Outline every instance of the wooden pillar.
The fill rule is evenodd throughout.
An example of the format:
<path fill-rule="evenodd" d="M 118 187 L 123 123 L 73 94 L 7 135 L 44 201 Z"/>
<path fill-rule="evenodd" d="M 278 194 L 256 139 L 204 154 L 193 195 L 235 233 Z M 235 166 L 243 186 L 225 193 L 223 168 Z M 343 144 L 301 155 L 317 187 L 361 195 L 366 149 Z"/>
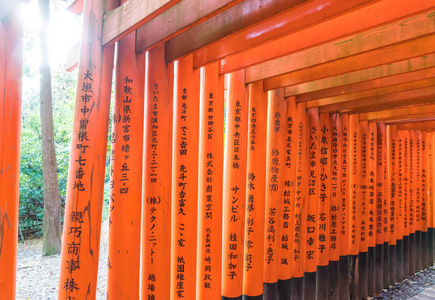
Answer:
<path fill-rule="evenodd" d="M 421 201 L 422 196 L 421 179 L 421 171 L 422 163 L 421 150 L 422 134 L 419 130 L 415 132 L 415 140 L 416 144 L 415 151 L 415 169 L 416 167 L 415 192 L 416 195 L 415 200 L 415 225 L 416 233 L 415 231 L 416 241 L 416 257 L 415 255 L 416 272 L 422 269 L 422 250 L 421 246 L 422 242 L 421 213 Z"/>
<path fill-rule="evenodd" d="M 233 297 L 241 297 L 242 293 L 243 275 L 243 252 L 244 246 L 243 242 L 244 232 L 243 228 L 245 208 L 246 186 L 246 169 L 248 114 L 248 102 L 245 94 L 244 71 L 240 70 L 226 75 L 228 96 L 227 100 L 226 115 L 225 149 L 224 168 L 223 199 L 224 203 L 223 210 L 223 236 L 222 291 L 222 299 L 227 299 Z M 266 219 L 268 215 L 266 211 Z"/>
<path fill-rule="evenodd" d="M 0 70 L 1 77 L 0 82 L 0 122 L 0 167 L 2 171 L 0 177 L 0 295 L 6 299 L 15 299 L 16 283 L 16 276 L 18 233 L 19 189 L 20 167 L 20 143 L 21 121 L 21 96 L 23 53 L 22 37 L 23 31 L 20 16 L 15 15 L 16 9 L 9 18 L 0 20 Z"/>
<path fill-rule="evenodd" d="M 224 111 L 224 77 L 219 75 L 217 62 L 201 68 L 200 101 L 199 168 L 198 221 L 198 234 L 197 275 L 196 281 L 197 299 L 218 299 L 221 295 L 221 273 L 222 251 L 222 205 L 223 149 Z"/>
<path fill-rule="evenodd" d="M 172 88 L 173 64 L 168 66 L 165 61 L 165 51 L 163 45 L 154 48 L 146 53 L 144 120 L 144 135 L 142 205 L 142 240 L 141 257 L 142 261 L 141 276 L 141 299 L 168 299 L 170 294 L 170 274 L 171 240 L 170 236 L 171 230 L 171 206 L 172 160 L 172 125 L 173 105 Z"/>
<path fill-rule="evenodd" d="M 415 238 L 415 202 L 416 192 L 415 188 L 416 172 L 415 149 L 416 143 L 414 130 L 410 130 L 409 133 L 409 203 L 409 219 L 409 245 L 410 243 L 409 252 L 410 259 L 409 262 L 409 271 L 411 275 L 416 273 L 415 264 L 415 254 L 416 256 L 415 247 L 416 243 Z"/>
<path fill-rule="evenodd" d="M 397 156 L 397 125 L 391 125 L 387 127 L 387 168 L 388 185 L 389 193 L 388 191 L 389 211 L 388 217 L 389 219 L 389 228 L 388 232 L 389 240 L 390 264 L 390 284 L 394 284 L 397 280 L 396 261 L 396 220 L 397 176 Z"/>
<path fill-rule="evenodd" d="M 317 284 L 317 298 L 324 299 L 329 297 L 328 285 L 329 281 L 329 266 L 330 255 L 329 251 L 330 247 L 330 223 L 331 181 L 331 127 L 329 114 L 324 113 L 320 115 L 319 138 L 319 149 L 318 153 L 319 157 L 319 186 L 320 184 L 318 195 L 318 241 Z"/>
<path fill-rule="evenodd" d="M 116 298 L 139 299 L 140 255 L 142 176 L 144 98 L 145 54 L 135 54 L 135 34 L 130 34 L 117 43 L 117 61 L 116 66 L 114 111 L 112 119 L 111 154 L 109 230 L 107 287 L 107 297 Z"/>
<path fill-rule="evenodd" d="M 292 268 L 293 257 L 294 227 L 295 207 L 294 205 L 296 180 L 295 176 L 296 172 L 297 131 L 296 110 L 296 106 L 295 97 L 288 97 L 286 100 L 285 143 L 284 164 L 283 169 L 284 183 L 282 203 L 282 219 L 280 231 L 280 259 L 278 289 L 280 298 L 287 299 L 291 298 Z"/>
<path fill-rule="evenodd" d="M 265 211 L 266 215 L 265 224 L 264 249 L 265 253 L 264 260 L 264 298 L 272 300 L 278 298 L 278 282 L 279 256 L 280 219 L 282 213 L 281 208 L 283 193 L 284 152 L 283 148 L 284 144 L 284 137 L 286 108 L 284 94 L 284 90 L 275 90 L 273 91 L 268 91 L 267 130 L 266 172 L 266 183 Z"/>
<path fill-rule="evenodd" d="M 174 96 L 173 145 L 172 184 L 171 257 L 171 299 L 185 298 L 194 300 L 196 296 L 196 266 L 197 244 L 197 211 L 198 179 L 198 154 L 199 122 L 199 87 L 200 81 L 199 70 L 193 70 L 193 56 L 189 55 L 174 63 Z"/>
<path fill-rule="evenodd" d="M 376 201 L 377 205 L 377 227 L 376 242 L 377 246 L 376 259 L 377 272 L 376 273 L 376 292 L 381 292 L 382 289 L 389 286 L 389 257 L 388 252 L 389 242 L 387 237 L 388 225 L 388 199 L 387 195 L 388 191 L 386 178 L 387 174 L 386 169 L 386 157 L 387 153 L 386 140 L 386 125 L 382 123 L 377 125 L 378 136 L 377 139 L 377 162 L 376 185 L 376 191 L 377 197 Z"/>
<path fill-rule="evenodd" d="M 404 136 L 402 130 L 398 130 L 397 145 L 397 185 L 396 212 L 396 220 L 395 225 L 397 229 L 396 232 L 397 247 L 396 248 L 396 256 L 397 262 L 396 271 L 397 279 L 401 281 L 404 277 L 403 268 L 403 225 L 404 221 L 403 214 L 403 177 L 404 171 L 403 164 Z"/>
<path fill-rule="evenodd" d="M 369 137 L 370 139 L 369 125 L 368 121 L 360 121 L 360 127 L 361 153 L 359 181 L 360 196 L 358 200 L 358 213 L 360 217 L 359 224 L 358 224 L 360 232 L 359 243 L 358 265 L 359 281 L 358 279 L 359 289 L 358 298 L 367 298 L 368 268 L 368 218 L 369 220 L 368 209 L 369 193 L 368 189 L 369 179 Z"/>
<path fill-rule="evenodd" d="M 293 255 L 292 274 L 292 286 L 291 290 L 292 294 L 291 299 L 302 299 L 303 295 L 303 280 L 305 261 L 305 250 L 306 238 L 305 233 L 306 219 L 303 217 L 306 216 L 307 179 L 307 150 L 307 120 L 305 103 L 297 103 L 296 108 L 297 115 L 296 122 L 297 126 L 295 129 L 297 130 L 296 165 L 296 172 L 295 176 L 296 189 L 295 193 L 294 228 Z"/>
<path fill-rule="evenodd" d="M 266 193 L 266 156 L 267 134 L 267 95 L 263 90 L 263 85 L 262 81 L 249 84 L 249 109 L 247 163 L 247 181 L 246 188 L 244 244 L 243 288 L 243 296 L 247 299 L 258 299 L 263 297 L 264 252 L 265 197 Z"/>
<path fill-rule="evenodd" d="M 78 81 L 72 138 L 72 146 L 70 158 L 67 194 L 66 198 L 59 289 L 59 299 L 95 299 L 96 295 L 102 211 L 107 145 L 113 63 L 114 46 L 102 47 L 100 37 L 104 13 L 106 13 L 107 1 L 88 1 L 84 3 L 83 22 L 83 30 L 78 72 Z"/>
<path fill-rule="evenodd" d="M 409 268 L 409 259 L 410 261 L 409 252 L 409 131 L 407 130 L 402 131 L 403 137 L 403 188 L 402 186 L 403 192 L 403 203 L 403 239 L 403 273 L 406 277 L 410 275 Z"/>
<path fill-rule="evenodd" d="M 330 223 L 329 238 L 330 242 L 329 249 L 329 280 L 328 284 L 329 292 L 328 297 L 335 300 L 339 298 L 339 269 L 340 253 L 339 244 L 340 229 L 341 221 L 340 223 L 341 212 L 340 208 L 341 194 L 341 166 L 342 154 L 341 131 L 341 119 L 339 114 L 334 114 L 330 116 L 331 130 L 331 152 L 330 161 L 331 165 L 330 182 Z"/>
<path fill-rule="evenodd" d="M 307 109 L 307 116 L 308 120 L 307 125 L 308 142 L 307 147 L 308 154 L 307 157 L 308 171 L 307 206 L 307 211 L 304 217 L 306 221 L 305 231 L 306 236 L 304 241 L 305 245 L 305 253 L 304 257 L 306 262 L 304 277 L 304 299 L 314 299 L 316 296 L 316 277 L 318 250 L 318 238 L 319 216 L 318 212 L 320 189 L 320 172 L 319 161 L 320 157 L 319 136 L 319 131 L 320 127 L 318 109 L 316 108 Z"/>
<path fill-rule="evenodd" d="M 435 196 L 435 188 L 434 190 L 435 182 L 435 165 L 434 167 L 435 161 L 434 162 L 435 152 L 435 135 L 432 131 L 430 138 L 429 136 L 429 153 L 430 151 L 429 160 L 429 173 L 431 177 L 429 180 L 431 184 L 430 186 L 430 190 L 429 205 L 432 209 L 431 210 L 432 218 L 431 216 L 432 224 L 432 243 L 430 253 L 431 251 L 432 260 L 431 264 L 435 264 L 435 200 L 434 202 Z"/>
<path fill-rule="evenodd" d="M 341 191 L 339 221 L 340 219 L 339 232 L 339 250 L 340 254 L 339 271 L 339 293 L 340 299 L 348 299 L 350 296 L 349 292 L 350 280 L 349 276 L 350 250 L 350 224 L 349 220 L 350 216 L 350 162 L 351 158 L 350 147 L 350 143 L 352 142 L 350 132 L 350 122 L 348 113 L 341 116 L 341 142 L 342 154 L 340 159 L 341 169 L 341 180 L 340 185 Z"/>
<path fill-rule="evenodd" d="M 429 196 L 428 187 L 428 175 L 427 144 L 427 132 L 422 130 L 421 147 L 421 222 L 422 242 L 421 246 L 422 254 L 422 268 L 427 268 L 430 266 L 428 262 L 428 251 L 429 247 L 428 240 L 428 217 L 427 213 L 428 205 L 428 194 Z"/>
<path fill-rule="evenodd" d="M 376 292 L 375 276 L 374 275 L 376 271 L 376 184 L 377 162 L 377 128 L 376 123 L 369 123 L 369 129 L 368 168 L 368 221 L 367 225 L 368 227 L 367 231 L 368 255 L 368 288 L 367 290 L 368 296 L 373 296 Z"/>
<path fill-rule="evenodd" d="M 434 260 L 433 245 L 434 247 L 434 237 L 433 222 L 434 218 L 433 209 L 433 140 L 431 132 L 427 132 L 426 137 L 426 148 L 427 170 L 427 215 L 428 237 L 428 265 L 430 266 L 433 264 Z"/>
<path fill-rule="evenodd" d="M 360 239 L 360 220 L 359 203 L 361 195 L 360 190 L 361 157 L 361 151 L 362 147 L 361 138 L 361 131 L 359 121 L 359 115 L 350 115 L 349 119 L 350 125 L 349 135 L 350 135 L 350 180 L 350 192 L 349 196 L 350 204 L 349 210 L 350 216 L 350 237 L 349 241 L 350 245 L 350 293 L 350 299 L 357 299 L 359 294 L 358 265 L 358 258 Z"/>

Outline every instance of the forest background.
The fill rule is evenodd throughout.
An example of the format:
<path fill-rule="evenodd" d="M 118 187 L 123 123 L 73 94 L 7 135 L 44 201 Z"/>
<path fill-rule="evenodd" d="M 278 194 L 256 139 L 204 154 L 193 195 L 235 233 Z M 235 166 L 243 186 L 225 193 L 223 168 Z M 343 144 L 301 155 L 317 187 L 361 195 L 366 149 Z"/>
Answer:
<path fill-rule="evenodd" d="M 21 240 L 30 237 L 42 237 L 43 212 L 44 206 L 43 189 L 42 148 L 40 109 L 40 95 L 39 91 L 40 77 L 39 71 L 40 55 L 38 32 L 39 24 L 38 5 L 36 0 L 30 0 L 22 10 L 24 26 L 24 43 L 22 115 L 21 144 L 20 175 L 19 231 Z M 80 18 L 65 10 L 67 2 L 60 0 L 50 0 L 50 28 L 49 32 L 50 42 L 50 53 L 52 82 L 54 138 L 56 154 L 59 187 L 61 196 L 62 220 L 66 193 L 67 182 L 75 99 L 75 94 L 78 76 L 77 71 L 69 72 L 65 71 L 65 64 L 68 51 L 80 38 L 81 26 Z M 106 170 L 105 203 L 105 210 L 103 217 L 107 217 L 108 185 L 109 179 Z M 108 151 L 110 151 L 110 143 L 108 143 Z M 106 165 L 109 167 L 109 160 Z"/>

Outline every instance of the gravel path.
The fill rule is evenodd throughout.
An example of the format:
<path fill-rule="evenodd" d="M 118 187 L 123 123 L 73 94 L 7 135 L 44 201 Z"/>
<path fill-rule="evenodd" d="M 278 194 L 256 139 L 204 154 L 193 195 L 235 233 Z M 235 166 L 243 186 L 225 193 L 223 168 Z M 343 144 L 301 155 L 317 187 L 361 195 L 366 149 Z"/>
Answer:
<path fill-rule="evenodd" d="M 407 299 L 416 295 L 435 284 L 435 268 L 433 265 L 432 267 L 421 271 L 386 290 L 377 297 L 372 299 L 393 299 L 391 300 Z"/>
<path fill-rule="evenodd" d="M 17 300 L 56 300 L 57 298 L 59 276 L 60 264 L 60 255 L 46 256 L 41 256 L 42 243 L 42 239 L 36 240 L 27 240 L 24 244 L 19 243 L 18 249 L 17 268 Z M 105 300 L 107 269 L 107 256 L 108 234 L 108 221 L 102 223 L 102 231 L 100 247 L 99 270 L 97 288 L 97 300 Z"/>
<path fill-rule="evenodd" d="M 28 240 L 23 244 L 19 243 L 18 250 L 17 289 L 17 300 L 56 300 L 57 298 L 60 259 L 60 255 L 56 255 L 48 257 L 41 256 L 42 240 Z M 417 273 L 394 286 L 386 290 L 378 296 L 371 299 L 391 299 L 396 300 L 403 299 L 407 299 L 420 293 L 425 289 L 430 287 L 435 284 L 435 267 L 432 267 Z M 100 250 L 100 257 L 97 290 L 97 300 L 105 300 L 107 269 L 108 222 L 104 221 L 102 225 L 102 232 Z"/>

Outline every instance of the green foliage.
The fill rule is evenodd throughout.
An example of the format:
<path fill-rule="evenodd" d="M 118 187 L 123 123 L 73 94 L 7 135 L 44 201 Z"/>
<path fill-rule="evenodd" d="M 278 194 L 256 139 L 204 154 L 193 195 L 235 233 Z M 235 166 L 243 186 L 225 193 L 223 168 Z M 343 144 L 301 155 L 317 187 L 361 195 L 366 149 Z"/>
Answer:
<path fill-rule="evenodd" d="M 26 233 L 40 233 L 42 224 L 43 212 L 43 193 L 42 160 L 39 103 L 39 91 L 27 88 L 23 98 L 21 146 L 20 177 L 20 206 L 19 210 L 20 226 L 20 230 Z M 54 72 L 53 81 L 53 114 L 55 141 L 56 155 L 58 170 L 58 179 L 62 202 L 65 200 L 70 148 L 73 119 L 76 81 L 77 73 L 69 73 L 61 71 Z"/>
<path fill-rule="evenodd" d="M 31 88 L 30 83 L 23 98 L 22 120 L 21 149 L 20 199 L 19 216 L 20 220 L 19 227 L 24 234 L 41 234 L 42 230 L 43 210 L 43 193 L 42 160 L 39 96 L 39 90 Z M 58 171 L 58 179 L 63 209 L 66 196 L 67 182 L 71 143 L 71 136 L 73 124 L 75 97 L 75 91 L 77 84 L 77 71 L 70 73 L 60 70 L 54 70 L 52 79 L 53 103 L 53 115 L 56 155 Z M 104 195 L 104 201 L 103 218 L 107 219 L 108 215 L 109 186 L 110 178 L 110 139 L 107 148 L 106 171 Z M 25 82 L 31 80 L 36 74 L 28 73 L 28 77 L 23 78 Z M 108 139 L 112 130 L 110 124 Z"/>
<path fill-rule="evenodd" d="M 39 92 L 39 44 L 38 26 L 31 17 L 24 22 L 24 37 L 23 42 L 24 50 L 23 73 L 22 122 L 21 141 L 20 182 L 19 228 L 23 235 L 30 234 L 41 234 L 43 218 L 43 181 Z M 78 75 L 76 71 L 70 73 L 65 71 L 64 65 L 56 65 L 53 60 L 57 59 L 58 63 L 66 59 L 59 59 L 59 54 L 65 54 L 67 50 L 59 50 L 64 43 L 59 37 L 67 35 L 70 40 L 79 23 L 71 20 L 72 14 L 65 12 L 66 3 L 62 1 L 50 0 L 51 11 L 50 22 L 56 25 L 49 31 L 54 35 L 58 34 L 55 43 L 51 44 L 53 113 L 54 133 L 59 186 L 63 208 L 66 196 L 67 182 L 71 145 L 71 136 L 73 124 L 75 97 Z M 107 219 L 108 214 L 110 155 L 110 143 L 108 143 L 107 152 L 103 216 Z M 38 10 L 37 1 L 31 0 L 27 3 L 33 13 Z M 109 128 L 109 136 L 112 129 Z"/>

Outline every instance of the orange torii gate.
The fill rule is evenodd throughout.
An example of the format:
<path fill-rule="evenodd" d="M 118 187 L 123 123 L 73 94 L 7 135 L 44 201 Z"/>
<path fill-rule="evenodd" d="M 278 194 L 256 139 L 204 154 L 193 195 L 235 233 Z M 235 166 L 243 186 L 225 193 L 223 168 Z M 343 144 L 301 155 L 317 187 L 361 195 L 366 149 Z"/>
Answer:
<path fill-rule="evenodd" d="M 324 1 L 277 1 L 257 9 L 249 9 L 257 0 L 215 2 L 195 8 L 200 0 L 158 1 L 148 8 L 136 0 L 130 0 L 112 11 L 103 6 L 95 10 L 85 1 L 84 10 L 103 16 L 101 40 L 92 40 L 106 53 L 117 40 L 122 46 L 136 30 L 136 54 L 118 48 L 117 78 L 119 98 L 125 100 L 130 96 L 126 88 L 136 93 L 144 87 L 144 115 L 131 118 L 128 124 L 120 123 L 129 114 L 114 109 L 120 131 L 126 125 L 134 132 L 144 119 L 143 137 L 130 135 L 131 143 L 122 143 L 120 134 L 114 131 L 112 156 L 123 158 L 122 147 L 129 144 L 143 153 L 143 173 L 129 178 L 134 172 L 123 161 L 112 164 L 113 201 L 117 203 L 117 189 L 142 185 L 142 298 L 172 298 L 274 299 L 278 296 L 309 299 L 320 297 L 359 299 L 375 293 L 433 262 L 433 146 L 433 136 L 430 132 L 398 129 L 389 116 L 384 119 L 368 115 L 371 111 L 409 103 L 426 103 L 433 93 L 433 49 L 430 45 L 434 29 L 430 22 L 433 5 L 426 1 L 412 4 L 402 1 L 376 19 L 370 17 L 371 12 L 391 8 L 391 0 L 374 1 L 354 0 L 348 2 L 332 1 L 305 20 L 295 17 L 322 5 Z M 121 202 L 124 217 L 131 218 L 139 210 L 137 198 L 132 193 Z M 124 259 L 110 251 L 110 274 L 121 275 L 112 264 L 117 258 L 125 264 L 122 268 L 136 270 L 138 263 Z M 400 54 L 373 59 L 384 45 L 404 49 Z M 108 296 L 122 295 L 126 285 L 108 280 Z M 116 241 L 125 229 L 111 216 L 110 238 Z M 353 33 L 347 54 L 340 54 L 341 46 Z M 81 13 L 82 1 L 72 1 L 70 10 Z M 70 294 L 83 292 L 79 286 L 67 285 Z M 236 21 L 243 11 L 250 11 L 245 23 Z M 145 72 L 144 81 L 126 76 Z M 122 61 L 124 55 L 137 58 L 134 64 Z M 323 26 L 330 29 L 328 37 L 317 33 Z M 381 32 L 380 24 L 391 23 L 388 33 Z M 405 34 L 399 28 L 404 21 L 410 24 Z M 355 60 L 366 62 L 363 68 L 355 69 Z M 89 73 L 82 66 L 83 48 L 78 73 Z M 415 253 L 427 253 L 422 260 L 414 260 Z M 132 94 L 131 101 L 142 102 L 140 96 Z M 317 52 L 328 54 L 311 56 L 309 47 Z M 369 28 L 363 35 L 357 36 L 356 31 Z M 88 278 L 88 285 L 93 286 L 96 279 Z M 86 239 L 87 232 L 81 230 L 81 239 Z M 338 52 L 327 52 L 334 44 Z M 134 251 L 132 241 L 124 245 Z M 139 230 L 134 223 L 130 233 Z M 96 59 L 90 51 L 86 56 Z M 382 67 L 389 63 L 388 72 Z M 90 33 L 93 27 L 83 28 Z"/>
<path fill-rule="evenodd" d="M 107 299 L 153 299 L 270 299 L 283 298 L 306 299 L 363 299 L 434 263 L 434 205 L 433 201 L 435 109 L 433 104 L 435 67 L 435 8 L 433 1 L 381 0 L 290 0 L 232 0 L 210 1 L 194 0 L 122 1 L 72 0 L 70 10 L 83 15 L 83 31 L 78 62 L 72 59 L 68 69 L 77 63 L 79 71 L 66 205 L 58 299 L 95 299 L 96 289 L 112 76 L 116 43 L 115 103 L 112 115 L 108 276 Z M 1 35 L 6 42 L 0 51 L 3 90 L 0 141 L 9 148 L 1 148 L 0 207 L 0 292 L 13 296 L 14 290 L 18 192 L 3 186 L 18 186 L 19 127 L 21 62 L 21 27 L 2 0 Z"/>

